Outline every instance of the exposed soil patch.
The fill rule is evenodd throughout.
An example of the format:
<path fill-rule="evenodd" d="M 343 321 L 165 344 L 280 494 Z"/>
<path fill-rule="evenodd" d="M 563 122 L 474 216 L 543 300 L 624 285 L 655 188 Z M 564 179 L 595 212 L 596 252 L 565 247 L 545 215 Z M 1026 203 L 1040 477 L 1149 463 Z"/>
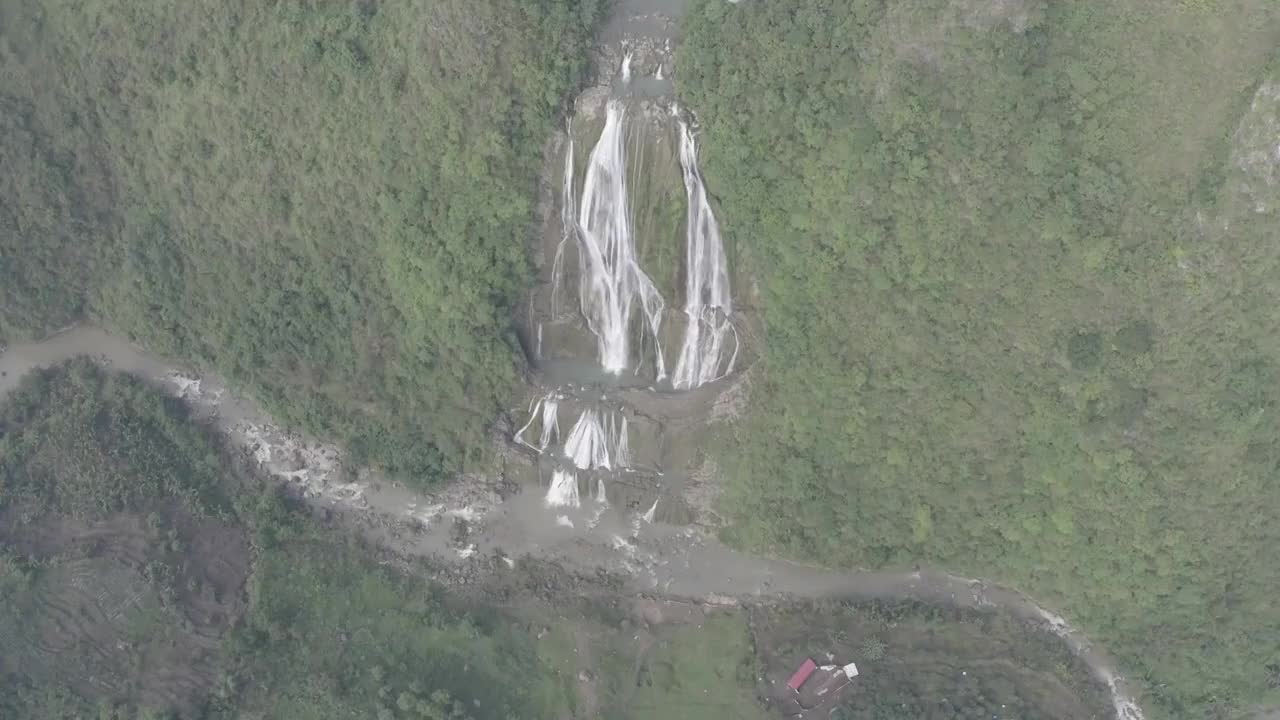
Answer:
<path fill-rule="evenodd" d="M 54 685 L 67 684 L 85 698 L 123 700 L 135 706 L 191 710 L 206 696 L 220 673 L 219 641 L 245 609 L 244 586 L 250 570 L 249 542 L 243 530 L 216 520 L 196 518 L 171 507 L 155 507 L 154 512 L 113 515 L 96 523 L 58 516 L 22 524 L 12 511 L 0 518 L 0 543 L 36 569 L 31 587 L 16 598 L 25 621 L 0 643 L 0 675 Z"/>

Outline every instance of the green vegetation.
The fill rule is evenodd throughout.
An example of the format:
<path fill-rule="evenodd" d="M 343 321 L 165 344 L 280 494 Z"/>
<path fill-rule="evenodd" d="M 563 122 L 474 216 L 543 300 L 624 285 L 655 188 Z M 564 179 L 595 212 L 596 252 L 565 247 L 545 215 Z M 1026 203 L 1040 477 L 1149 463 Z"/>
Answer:
<path fill-rule="evenodd" d="M 752 611 L 752 630 L 761 651 L 765 673 L 782 683 L 804 657 L 830 651 L 839 662 L 856 661 L 861 673 L 832 709 L 832 720 L 1011 720 L 1034 717 L 1038 720 L 1101 720 L 1115 717 L 1107 692 L 1091 680 L 1087 669 L 1056 636 L 1043 629 L 1033 630 L 1001 613 L 938 607 L 911 602 L 873 602 L 850 604 L 824 603 L 794 606 L 769 612 Z"/>
<path fill-rule="evenodd" d="M 531 638 L 507 622 L 485 617 L 466 617 L 449 612 L 425 582 L 382 569 L 371 561 L 365 548 L 321 536 L 321 529 L 277 520 L 269 521 L 270 540 L 259 534 L 261 554 L 249 586 L 250 613 L 244 627 L 237 630 L 230 642 L 232 669 L 221 680 L 225 695 L 215 702 L 210 717 L 232 719 L 250 710 L 283 720 L 308 720 L 312 718 L 377 718 L 381 720 L 441 720 L 533 718 L 554 717 L 568 699 L 537 664 Z"/>
<path fill-rule="evenodd" d="M 179 499 L 187 510 L 202 514 L 230 509 L 220 490 L 222 481 L 221 459 L 208 444 L 202 429 L 188 421 L 182 402 L 149 390 L 130 375 L 105 375 L 87 360 L 77 360 L 58 372 L 33 372 L 0 410 L 0 512 L 16 513 L 23 524 L 37 522 L 50 515 L 66 515 L 85 520 L 100 520 L 128 509 L 148 508 L 162 498 Z M 205 452 L 195 453 L 191 449 L 205 447 Z"/>
<path fill-rule="evenodd" d="M 6 402 L 0 422 L 0 711 L 4 718 L 161 717 L 170 712 L 208 720 L 227 718 L 434 720 L 555 717 L 568 700 L 536 661 L 532 639 L 519 627 L 490 613 L 462 614 L 446 608 L 438 593 L 417 577 L 402 575 L 372 561 L 366 548 L 319 527 L 273 492 L 224 492 L 237 485 L 213 439 L 186 417 L 182 406 L 130 377 L 104 374 L 86 360 L 31 375 Z M 201 653 L 182 653 L 193 644 Z"/>
<path fill-rule="evenodd" d="M 704 617 L 700 608 L 679 604 L 665 611 L 680 616 L 652 626 L 596 608 L 562 608 L 560 618 L 538 642 L 539 662 L 561 677 L 567 685 L 583 687 L 576 710 L 578 717 L 598 717 L 622 720 L 704 719 L 765 720 L 772 716 L 756 696 L 755 650 L 751 642 L 746 614 L 724 612 Z"/>
<path fill-rule="evenodd" d="M 170 0 L 35 3 L 2 0 L 0 9 L 0 279 L 0 336 L 40 334 L 88 314 L 159 352 L 206 362 L 265 402 L 278 418 L 343 442 L 358 462 L 374 462 L 426 482 L 455 469 L 484 446 L 478 439 L 510 392 L 515 375 L 508 329 L 511 307 L 526 281 L 526 236 L 530 232 L 541 147 L 584 65 L 585 45 L 597 18 L 597 0 L 451 0 L 374 2 L 195 4 Z"/>
<path fill-rule="evenodd" d="M 1007 581 L 1062 611 L 1118 656 L 1153 717 L 1226 717 L 1277 687 L 1280 635 L 1266 630 L 1280 624 L 1280 566 L 1265 560 L 1280 534 L 1266 509 L 1280 505 L 1280 364 L 1280 316 L 1276 312 L 1280 249 L 1267 193 L 1268 155 L 1242 163 L 1239 144 L 1276 122 L 1248 111 L 1261 81 L 1276 79 L 1280 5 L 1254 2 L 918 2 L 767 0 L 737 4 L 703 0 L 690 13 L 678 66 L 681 91 L 704 125 L 706 174 L 743 261 L 760 280 L 767 328 L 766 375 L 731 451 L 723 452 L 731 540 L 750 548 L 846 566 L 900 566 L 920 561 Z"/>
<path fill-rule="evenodd" d="M 628 717 L 637 720 L 698 720 L 711 717 L 766 720 L 771 716 L 754 697 L 755 675 L 754 651 L 745 619 L 737 615 L 717 615 L 709 617 L 693 633 L 687 628 L 672 628 L 644 659 L 628 697 Z"/>

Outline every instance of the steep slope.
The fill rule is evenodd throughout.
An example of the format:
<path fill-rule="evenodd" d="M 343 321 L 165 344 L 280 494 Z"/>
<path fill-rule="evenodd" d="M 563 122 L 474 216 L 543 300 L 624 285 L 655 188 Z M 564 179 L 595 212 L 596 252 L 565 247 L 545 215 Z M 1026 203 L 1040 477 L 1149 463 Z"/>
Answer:
<path fill-rule="evenodd" d="M 1273 598 L 1280 572 L 1273 562 L 1257 562 L 1280 537 L 1265 510 L 1280 501 L 1277 484 L 1277 275 L 1280 259 L 1273 220 L 1242 207 L 1233 137 L 1280 39 L 1280 17 L 1271 3 L 1190 3 L 752 2 L 735 5 L 707 0 L 691 13 L 676 78 L 705 126 L 707 181 L 722 203 L 726 227 L 762 285 L 767 320 L 766 382 L 758 384 L 751 417 L 721 455 L 732 540 L 745 546 L 843 566 L 898 566 L 922 561 L 1002 579 L 1063 610 L 1121 657 L 1123 670 L 1144 681 L 1157 717 L 1206 717 L 1259 696 L 1276 684 L 1280 639 L 1259 631 L 1280 621 Z M 1265 147 L 1251 189 L 1269 193 Z"/>
<path fill-rule="evenodd" d="M 37 334 L 63 325 L 86 312 L 159 352 L 209 363 L 268 403 L 280 419 L 341 440 L 358 457 L 428 480 L 459 467 L 508 394 L 515 377 L 507 331 L 513 298 L 526 283 L 525 241 L 532 225 L 540 148 L 581 70 L 596 13 L 594 0 L 292 3 L 68 2 L 39 5 L 7 0 L 0 4 L 0 128 L 0 155 L 8 169 L 0 201 L 0 334 Z"/>

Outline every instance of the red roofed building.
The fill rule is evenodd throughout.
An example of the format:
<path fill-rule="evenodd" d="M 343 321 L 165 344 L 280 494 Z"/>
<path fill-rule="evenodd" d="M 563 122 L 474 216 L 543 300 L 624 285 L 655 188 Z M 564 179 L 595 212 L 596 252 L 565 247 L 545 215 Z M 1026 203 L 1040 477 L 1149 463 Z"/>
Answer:
<path fill-rule="evenodd" d="M 810 658 L 806 658 L 804 661 L 788 680 L 787 685 L 789 688 L 798 693 L 800 689 L 817 668 L 816 663 Z"/>

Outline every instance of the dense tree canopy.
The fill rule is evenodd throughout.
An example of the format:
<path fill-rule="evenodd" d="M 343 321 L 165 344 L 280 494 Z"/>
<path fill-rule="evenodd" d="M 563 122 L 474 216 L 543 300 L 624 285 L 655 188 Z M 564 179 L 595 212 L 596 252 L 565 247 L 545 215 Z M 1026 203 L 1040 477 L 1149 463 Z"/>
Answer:
<path fill-rule="evenodd" d="M 536 664 L 534 639 L 517 624 L 478 609 L 475 616 L 450 610 L 425 579 L 380 565 L 360 543 L 316 524 L 272 488 L 241 481 L 219 440 L 189 417 L 184 405 L 133 377 L 109 374 L 83 358 L 58 368 L 33 372 L 0 407 L 0 715 L 15 720 L 90 718 L 121 720 L 271 718 L 275 720 L 370 718 L 394 720 L 503 720 L 557 716 L 565 700 L 550 669 Z M 183 670 L 151 661 L 164 647 L 206 641 L 189 630 L 217 593 L 207 568 L 242 564 L 249 576 L 245 587 L 222 588 L 218 609 L 241 613 L 233 622 L 205 623 L 226 635 L 204 644 L 203 673 L 195 688 L 183 687 Z M 179 706 L 150 703 L 144 688 L 168 683 L 189 698 Z M 100 609 L 122 583 L 134 599 L 113 618 Z M 91 662 L 107 657 L 94 668 L 103 675 L 123 674 L 134 681 L 117 685 L 87 676 L 81 659 Z M 103 647 L 97 642 L 122 631 L 127 638 Z M 240 533 L 251 536 L 252 559 L 246 545 L 233 541 Z M 58 543 L 58 535 L 77 532 L 77 541 Z M 159 606 L 146 600 L 154 594 L 166 598 Z"/>
<path fill-rule="evenodd" d="M 342 440 L 356 457 L 426 478 L 457 468 L 509 391 L 514 375 L 508 332 L 511 305 L 526 280 L 526 248 L 542 144 L 580 74 L 596 13 L 596 0 L 481 0 L 193 3 L 170 0 L 36 3 L 3 0 L 0 11 L 0 162 L 0 335 L 38 334 L 67 324 L 87 312 L 158 351 L 206 361 L 250 389 L 284 420 Z"/>
<path fill-rule="evenodd" d="M 1276 315 L 1280 254 L 1274 215 L 1246 196 L 1239 144 L 1254 116 L 1249 104 L 1269 72 L 1280 31 L 1276 6 L 1267 3 L 1027 2 L 762 1 L 738 4 L 696 2 L 678 64 L 682 91 L 704 124 L 707 176 L 744 263 L 761 282 L 767 329 L 765 373 L 739 437 L 723 454 L 732 539 L 749 547 L 850 566 L 898 566 L 921 561 L 1010 581 L 1065 612 L 1119 654 L 1123 668 L 1144 686 L 1155 717 L 1199 717 L 1259 698 L 1278 675 L 1280 636 L 1262 630 L 1280 623 L 1280 567 L 1267 556 L 1280 538 L 1269 509 L 1279 504 L 1280 315 Z"/>

